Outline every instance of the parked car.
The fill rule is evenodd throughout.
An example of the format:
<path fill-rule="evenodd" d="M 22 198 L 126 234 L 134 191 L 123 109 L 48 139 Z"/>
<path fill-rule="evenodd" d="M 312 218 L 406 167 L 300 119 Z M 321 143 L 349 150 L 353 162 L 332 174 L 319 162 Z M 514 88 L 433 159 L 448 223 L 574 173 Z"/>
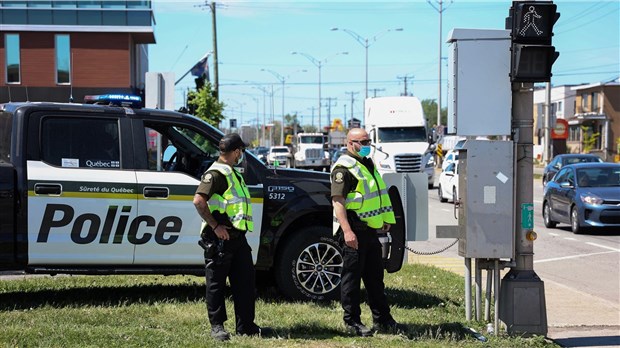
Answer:
<path fill-rule="evenodd" d="M 339 157 L 347 152 L 347 147 L 342 147 L 333 152 L 331 160 L 332 165 L 337 161 Z"/>
<path fill-rule="evenodd" d="M 580 163 L 587 162 L 603 162 L 603 160 L 596 155 L 588 154 L 561 154 L 554 157 L 550 163 L 545 167 L 543 173 L 542 180 L 543 188 L 550 181 L 563 166 L 570 164 Z"/>
<path fill-rule="evenodd" d="M 277 160 L 279 166 L 290 168 L 292 163 L 292 159 L 293 157 L 290 148 L 286 146 L 273 146 L 269 149 L 269 153 L 267 155 L 267 161 L 269 165 L 275 165 Z"/>
<path fill-rule="evenodd" d="M 458 150 L 462 148 L 466 140 L 467 139 L 461 139 L 455 144 L 454 148 L 448 151 L 444 157 L 442 164 L 442 170 L 445 170 L 448 166 L 450 164 L 458 160 Z"/>
<path fill-rule="evenodd" d="M 445 170 L 440 173 L 438 184 L 438 194 L 440 202 L 446 202 L 450 199 L 454 204 L 458 198 L 458 160 L 448 165 Z"/>
<path fill-rule="evenodd" d="M 259 146 L 254 149 L 253 152 L 259 160 L 260 160 L 264 163 L 267 163 L 267 156 L 269 152 L 269 148 L 263 146 Z"/>
<path fill-rule="evenodd" d="M 620 226 L 620 164 L 614 163 L 605 163 L 591 162 L 568 165 L 564 166 L 546 186 L 544 191 L 543 206 L 543 217 L 546 228 L 553 228 L 559 223 L 566 223 L 571 225 L 572 232 L 576 234 L 584 232 L 587 228 L 615 227 L 616 232 Z"/>

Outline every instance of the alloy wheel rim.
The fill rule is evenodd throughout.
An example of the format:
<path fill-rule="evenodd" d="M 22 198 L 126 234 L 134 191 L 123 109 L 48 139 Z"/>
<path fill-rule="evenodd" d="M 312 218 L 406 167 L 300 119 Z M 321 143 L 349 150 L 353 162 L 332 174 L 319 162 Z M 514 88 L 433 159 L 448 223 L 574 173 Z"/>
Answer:
<path fill-rule="evenodd" d="M 343 258 L 341 252 L 333 246 L 327 243 L 322 243 L 318 242 L 310 245 L 301 252 L 296 262 L 295 268 L 296 276 L 301 286 L 307 291 L 314 294 L 325 294 L 334 290 L 340 283 L 343 264 Z"/>

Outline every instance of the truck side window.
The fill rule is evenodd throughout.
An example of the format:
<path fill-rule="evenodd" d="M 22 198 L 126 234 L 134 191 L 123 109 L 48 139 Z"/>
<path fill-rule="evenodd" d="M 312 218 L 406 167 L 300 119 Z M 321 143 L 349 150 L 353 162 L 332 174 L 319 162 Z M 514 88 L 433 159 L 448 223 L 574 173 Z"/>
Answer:
<path fill-rule="evenodd" d="M 63 167 L 91 168 L 104 169 L 120 169 L 120 159 L 119 128 L 117 119 L 76 118 L 55 118 L 43 118 L 41 126 L 41 152 L 42 160 L 50 164 Z"/>
<path fill-rule="evenodd" d="M 145 122 L 146 144 L 149 170 L 158 171 L 166 171 L 183 172 L 196 178 L 200 178 L 203 173 L 217 158 L 219 154 L 217 146 L 200 133 L 192 129 L 177 125 L 165 124 L 152 124 L 149 122 Z"/>

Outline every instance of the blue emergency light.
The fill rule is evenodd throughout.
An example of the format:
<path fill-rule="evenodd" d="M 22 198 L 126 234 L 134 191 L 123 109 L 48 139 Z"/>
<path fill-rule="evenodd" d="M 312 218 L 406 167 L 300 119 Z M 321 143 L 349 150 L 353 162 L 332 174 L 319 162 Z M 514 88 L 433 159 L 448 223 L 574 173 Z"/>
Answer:
<path fill-rule="evenodd" d="M 88 104 L 111 105 L 125 107 L 139 108 L 142 104 L 142 100 L 140 96 L 135 95 L 123 94 L 105 94 L 103 95 L 88 95 L 84 97 L 84 103 Z"/>

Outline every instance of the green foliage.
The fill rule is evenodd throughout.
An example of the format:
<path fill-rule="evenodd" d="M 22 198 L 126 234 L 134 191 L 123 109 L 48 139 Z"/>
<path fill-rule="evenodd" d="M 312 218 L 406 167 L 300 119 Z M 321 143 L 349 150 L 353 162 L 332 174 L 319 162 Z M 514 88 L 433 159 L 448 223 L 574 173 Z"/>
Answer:
<path fill-rule="evenodd" d="M 599 132 L 595 133 L 593 132 L 591 127 L 587 126 L 581 126 L 583 137 L 582 143 L 583 145 L 583 152 L 585 153 L 589 153 L 594 147 L 600 134 Z"/>
<path fill-rule="evenodd" d="M 3 279 L 0 283 L 0 347 L 27 347 L 34 346 L 59 347 L 208 347 L 217 345 L 209 335 L 209 326 L 204 302 L 205 286 L 203 277 L 185 276 L 37 276 L 24 279 Z M 272 327 L 277 332 L 278 338 L 241 337 L 233 334 L 231 340 L 226 346 L 261 347 L 412 347 L 558 347 L 540 337 L 527 338 L 509 337 L 504 334 L 489 337 L 486 343 L 479 342 L 467 331 L 466 326 L 483 333 L 485 322 L 466 322 L 465 314 L 462 276 L 432 267 L 420 265 L 405 265 L 400 272 L 385 275 L 386 291 L 393 316 L 408 328 L 403 335 L 380 334 L 363 339 L 346 335 L 342 319 L 342 309 L 340 303 L 291 302 L 284 300 L 271 288 L 259 288 L 259 297 L 256 306 L 256 320 L 259 325 Z M 225 324 L 226 329 L 233 333 L 235 329 L 233 304 L 229 296 L 226 301 L 228 320 Z M 362 304 L 362 320 L 371 326 L 372 318 L 367 305 Z"/>
<path fill-rule="evenodd" d="M 211 85 L 208 81 L 204 86 L 196 91 L 189 91 L 187 101 L 190 113 L 200 118 L 217 128 L 219 124 L 224 118 L 223 111 L 225 104 L 219 101 L 213 95 Z"/>
<path fill-rule="evenodd" d="M 427 120 L 428 128 L 432 127 L 437 124 L 437 104 L 436 100 L 430 99 L 425 99 L 421 101 L 423 111 Z M 447 108 L 442 108 L 441 113 L 441 125 L 447 125 Z"/>

